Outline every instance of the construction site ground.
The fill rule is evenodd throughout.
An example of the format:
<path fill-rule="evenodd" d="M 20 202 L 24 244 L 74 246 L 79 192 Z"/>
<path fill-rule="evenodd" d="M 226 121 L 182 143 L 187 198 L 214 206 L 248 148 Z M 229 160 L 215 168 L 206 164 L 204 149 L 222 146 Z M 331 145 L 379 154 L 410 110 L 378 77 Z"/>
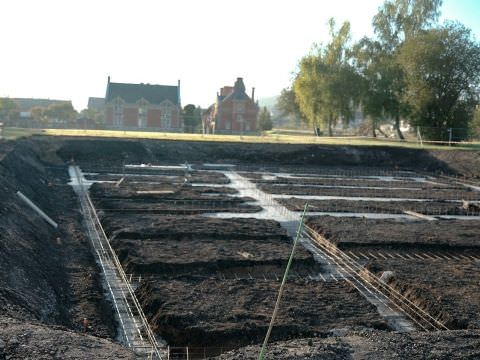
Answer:
<path fill-rule="evenodd" d="M 133 287 L 150 326 L 175 359 L 188 358 L 255 359 L 267 329 L 280 283 L 292 247 L 291 228 L 286 220 L 294 212 L 298 218 L 306 199 L 312 204 L 306 224 L 332 245 L 332 253 L 323 258 L 307 247 L 298 247 L 272 335 L 267 358 L 284 359 L 391 359 L 402 358 L 423 359 L 476 358 L 479 354 L 478 281 L 480 219 L 477 207 L 480 195 L 475 167 L 478 152 L 351 147 L 213 143 L 45 138 L 0 143 L 0 181 L 2 201 L 0 224 L 0 358 L 133 359 L 137 355 L 119 344 L 119 327 L 85 231 L 77 199 L 69 184 L 68 165 L 74 163 L 83 170 L 100 221 Z M 351 277 L 357 276 L 331 262 L 337 251 L 346 254 L 370 276 L 377 276 L 398 293 L 444 326 L 443 331 L 421 331 L 414 322 L 401 333 Z M 19 199 L 18 189 L 60 225 L 55 230 Z M 317 214 L 322 212 L 334 213 L 335 217 Z M 248 180 L 232 182 L 234 176 Z M 237 188 L 240 183 L 253 188 Z"/>

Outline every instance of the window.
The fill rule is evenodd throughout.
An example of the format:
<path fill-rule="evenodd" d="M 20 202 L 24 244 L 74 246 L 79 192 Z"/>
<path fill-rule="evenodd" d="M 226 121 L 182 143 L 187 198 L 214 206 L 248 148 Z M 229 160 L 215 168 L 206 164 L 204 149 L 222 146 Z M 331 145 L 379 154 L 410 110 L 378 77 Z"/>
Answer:
<path fill-rule="evenodd" d="M 119 127 L 123 126 L 123 102 L 120 98 L 116 98 L 113 102 L 113 124 L 114 126 Z"/>
<path fill-rule="evenodd" d="M 163 105 L 161 109 L 161 127 L 167 129 L 171 128 L 172 110 L 171 106 L 167 104 L 165 105 Z"/>
<path fill-rule="evenodd" d="M 147 109 L 145 105 L 140 105 L 138 109 L 138 127 L 141 128 L 145 128 L 147 125 Z"/>

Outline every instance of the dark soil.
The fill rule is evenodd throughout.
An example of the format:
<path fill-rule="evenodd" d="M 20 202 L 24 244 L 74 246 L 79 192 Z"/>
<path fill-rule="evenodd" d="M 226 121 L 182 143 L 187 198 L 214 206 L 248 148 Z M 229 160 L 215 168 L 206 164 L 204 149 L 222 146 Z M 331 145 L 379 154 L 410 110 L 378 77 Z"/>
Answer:
<path fill-rule="evenodd" d="M 121 359 L 130 360 L 139 359 L 130 351 L 119 345 L 107 340 L 81 333 L 77 333 L 63 327 L 55 326 L 47 326 L 37 323 L 32 323 L 9 318 L 2 317 L 0 320 L 0 359 L 5 360 L 48 360 L 52 359 L 77 360 L 93 359 L 104 360 L 114 360 Z"/>
<path fill-rule="evenodd" d="M 466 260 L 460 261 L 433 261 L 429 260 L 409 262 L 409 266 L 405 266 L 407 262 L 395 259 L 382 260 L 371 260 L 368 267 L 380 275 L 384 271 L 394 271 L 394 277 L 390 282 L 397 290 L 404 294 L 417 305 L 442 322 L 450 329 L 480 329 L 480 289 L 478 285 L 480 281 L 480 275 L 478 271 L 478 263 Z"/>
<path fill-rule="evenodd" d="M 82 329 L 82 321 L 86 316 L 90 324 L 89 332 L 102 337 L 115 337 L 115 323 L 110 305 L 104 298 L 99 275 L 99 270 L 89 249 L 89 243 L 83 232 L 76 197 L 70 187 L 66 184 L 68 175 L 66 167 L 45 163 L 40 157 L 43 153 L 40 148 L 35 148 L 32 144 L 21 141 L 17 143 L 2 143 L 0 149 L 0 195 L 1 199 L 0 216 L 0 304 L 0 316 L 8 316 L 26 320 L 36 320 L 44 323 L 62 325 L 77 330 Z M 60 225 L 57 231 L 49 225 L 24 203 L 20 199 L 16 194 L 17 189 L 21 191 Z"/>
<path fill-rule="evenodd" d="M 476 270 L 478 261 L 463 258 L 467 255 L 480 257 L 480 243 L 478 237 L 480 222 L 475 220 L 461 221 L 456 220 L 434 221 L 414 221 L 404 222 L 389 220 L 353 219 L 326 217 L 309 218 L 309 224 L 330 241 L 336 244 L 341 248 L 360 257 L 359 261 L 364 262 L 360 255 L 381 252 L 386 258 L 370 256 L 367 267 L 379 276 L 385 271 L 393 271 L 394 276 L 389 283 L 421 308 L 444 323 L 450 329 L 480 328 L 480 318 L 478 314 L 480 310 L 478 282 L 480 281 L 480 276 Z M 393 258 L 387 257 L 392 251 L 405 259 L 398 257 Z M 435 254 L 444 255 L 447 251 L 447 258 L 435 258 Z M 423 259 L 416 258 L 415 254 L 423 254 Z M 451 257 L 457 255 L 463 256 L 456 259 Z"/>
<path fill-rule="evenodd" d="M 381 360 L 397 360 L 401 359 L 424 360 L 480 359 L 480 331 L 464 331 L 434 332 L 426 333 L 422 332 L 404 333 L 371 331 L 351 332 L 347 331 L 344 335 L 334 335 L 324 338 L 300 339 L 270 343 L 268 349 L 266 359 L 287 360 L 345 360 L 358 359 Z M 257 360 L 259 351 L 259 345 L 243 348 L 224 354 L 216 359 L 223 360 Z"/>
<path fill-rule="evenodd" d="M 253 275 L 269 271 L 281 273 L 291 252 L 292 242 L 283 229 L 274 221 L 247 219 L 218 219 L 195 217 L 139 217 L 131 226 L 126 226 L 124 221 L 113 216 L 103 218 L 107 232 L 111 233 L 112 243 L 126 271 L 141 275 L 154 274 L 168 276 L 183 274 L 223 275 L 248 273 Z M 315 270 L 315 263 L 312 256 L 303 249 L 299 249 L 296 253 L 295 259 L 301 262 L 301 267 L 309 270 L 309 274 Z"/>
<path fill-rule="evenodd" d="M 139 182 L 144 183 L 146 182 L 158 184 L 166 183 L 170 184 L 174 183 L 183 184 L 185 178 L 184 174 L 178 175 L 179 174 L 169 175 L 153 175 L 147 172 L 141 176 L 137 174 L 142 171 L 138 171 L 134 174 L 124 174 L 120 173 L 116 174 L 88 174 L 84 177 L 89 180 L 104 181 L 118 181 L 124 178 L 123 183 L 132 183 Z M 228 184 L 229 180 L 226 176 L 220 173 L 206 172 L 202 172 L 196 171 L 187 176 L 188 182 L 196 184 Z"/>
<path fill-rule="evenodd" d="M 424 246 L 442 248 L 480 248 L 480 240 L 478 236 L 480 229 L 480 221 L 474 220 L 404 221 L 400 221 L 387 219 L 383 220 L 360 218 L 342 218 L 327 216 L 308 218 L 308 224 L 330 241 L 345 249 L 351 246 L 364 245 L 378 245 L 401 248 L 406 247 L 419 247 Z"/>
<path fill-rule="evenodd" d="M 91 166 L 92 159 L 96 159 L 95 167 L 113 168 L 112 166 L 120 167 L 125 163 L 152 163 L 157 162 L 179 164 L 186 161 L 190 163 L 219 162 L 249 165 L 254 161 L 257 168 L 263 164 L 323 166 L 343 166 L 353 168 L 367 165 L 373 167 L 400 170 L 409 170 L 452 173 L 475 177 L 480 177 L 480 157 L 477 151 L 464 151 L 413 149 L 398 147 L 368 146 L 303 145 L 283 144 L 264 144 L 205 142 L 134 140 L 121 140 L 76 138 L 63 138 L 51 139 L 39 138 L 39 141 L 56 142 L 58 153 L 66 162 L 73 158 L 81 165 Z"/>
<path fill-rule="evenodd" d="M 417 199 L 452 200 L 480 200 L 480 192 L 468 188 L 458 189 L 448 189 L 444 190 L 436 189 L 398 190 L 390 189 L 371 189 L 349 188 L 323 187 L 316 187 L 285 185 L 287 186 L 262 184 L 259 187 L 264 191 L 274 194 L 301 195 L 333 196 L 352 197 L 369 197 Z"/>
<path fill-rule="evenodd" d="M 444 189 L 459 189 L 464 190 L 465 188 L 460 185 L 455 185 L 442 181 L 422 182 L 398 178 L 393 181 L 379 180 L 374 180 L 367 178 L 358 177 L 354 178 L 322 178 L 321 172 L 319 175 L 306 178 L 285 178 L 280 176 L 273 180 L 256 180 L 255 182 L 259 184 L 300 184 L 307 185 L 330 186 L 347 186 L 364 187 L 399 188 L 417 188 L 430 190 L 435 189 L 443 190 Z"/>
<path fill-rule="evenodd" d="M 354 201 L 337 199 L 331 200 L 308 200 L 309 208 L 309 212 L 341 212 L 403 214 L 405 210 L 427 215 L 457 215 L 480 216 L 480 208 L 472 207 L 465 208 L 462 203 L 458 202 L 444 201 L 430 201 L 426 202 L 410 201 L 359 201 Z M 288 199 L 278 199 L 276 200 L 292 211 L 302 211 L 307 201 L 307 200 L 292 197 Z"/>
<path fill-rule="evenodd" d="M 252 343 L 261 343 L 266 332 L 273 308 L 279 284 L 270 281 L 240 280 L 217 281 L 208 279 L 200 282 L 193 278 L 181 278 L 168 281 L 157 281 L 153 283 L 144 283 L 137 291 L 140 301 L 156 332 L 173 344 L 180 346 L 235 347 Z M 386 329 L 387 325 L 370 304 L 345 282 L 334 283 L 295 281 L 288 284 L 272 335 L 272 341 L 297 337 L 316 336 L 333 328 L 342 327 L 365 327 Z"/>

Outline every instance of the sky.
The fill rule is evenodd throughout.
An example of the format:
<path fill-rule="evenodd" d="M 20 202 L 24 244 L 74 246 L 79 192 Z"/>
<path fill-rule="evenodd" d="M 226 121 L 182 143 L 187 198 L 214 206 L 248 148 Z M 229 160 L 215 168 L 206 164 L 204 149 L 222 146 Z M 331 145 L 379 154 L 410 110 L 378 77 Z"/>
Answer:
<path fill-rule="evenodd" d="M 175 85 L 181 80 L 182 105 L 191 103 L 205 107 L 214 102 L 216 93 L 222 86 L 232 85 L 237 77 L 243 77 L 248 92 L 255 86 L 257 98 L 274 96 L 291 83 L 292 76 L 301 57 L 308 53 L 313 43 L 326 41 L 328 37 L 327 19 L 334 17 L 338 24 L 346 20 L 350 20 L 353 40 L 372 34 L 371 20 L 384 0 L 118 0 L 0 0 L 2 46 L 0 65 L 0 96 L 29 97 L 72 100 L 77 111 L 85 108 L 89 97 L 104 97 L 108 76 L 115 82 Z M 444 0 L 441 19 L 457 20 L 472 29 L 474 35 L 480 41 L 480 0 Z"/>

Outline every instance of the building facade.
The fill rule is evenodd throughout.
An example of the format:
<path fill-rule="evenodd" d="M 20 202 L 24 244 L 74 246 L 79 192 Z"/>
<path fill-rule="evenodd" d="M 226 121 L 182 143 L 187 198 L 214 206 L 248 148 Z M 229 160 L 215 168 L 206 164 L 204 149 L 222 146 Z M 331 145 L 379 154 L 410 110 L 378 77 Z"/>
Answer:
<path fill-rule="evenodd" d="M 245 90 L 245 86 L 242 78 L 238 78 L 233 86 L 226 86 L 220 89 L 216 102 L 205 111 L 202 117 L 202 124 L 204 133 L 235 133 L 239 134 L 255 132 L 256 131 L 259 108 L 254 98 L 254 89 L 253 87 L 251 97 L 246 94 Z"/>
<path fill-rule="evenodd" d="M 180 80 L 177 86 L 142 84 L 112 83 L 109 76 L 108 80 L 105 101 L 105 118 L 106 126 L 111 129 L 134 130 L 150 130 L 183 132 L 183 123 L 181 113 L 180 88 Z"/>

